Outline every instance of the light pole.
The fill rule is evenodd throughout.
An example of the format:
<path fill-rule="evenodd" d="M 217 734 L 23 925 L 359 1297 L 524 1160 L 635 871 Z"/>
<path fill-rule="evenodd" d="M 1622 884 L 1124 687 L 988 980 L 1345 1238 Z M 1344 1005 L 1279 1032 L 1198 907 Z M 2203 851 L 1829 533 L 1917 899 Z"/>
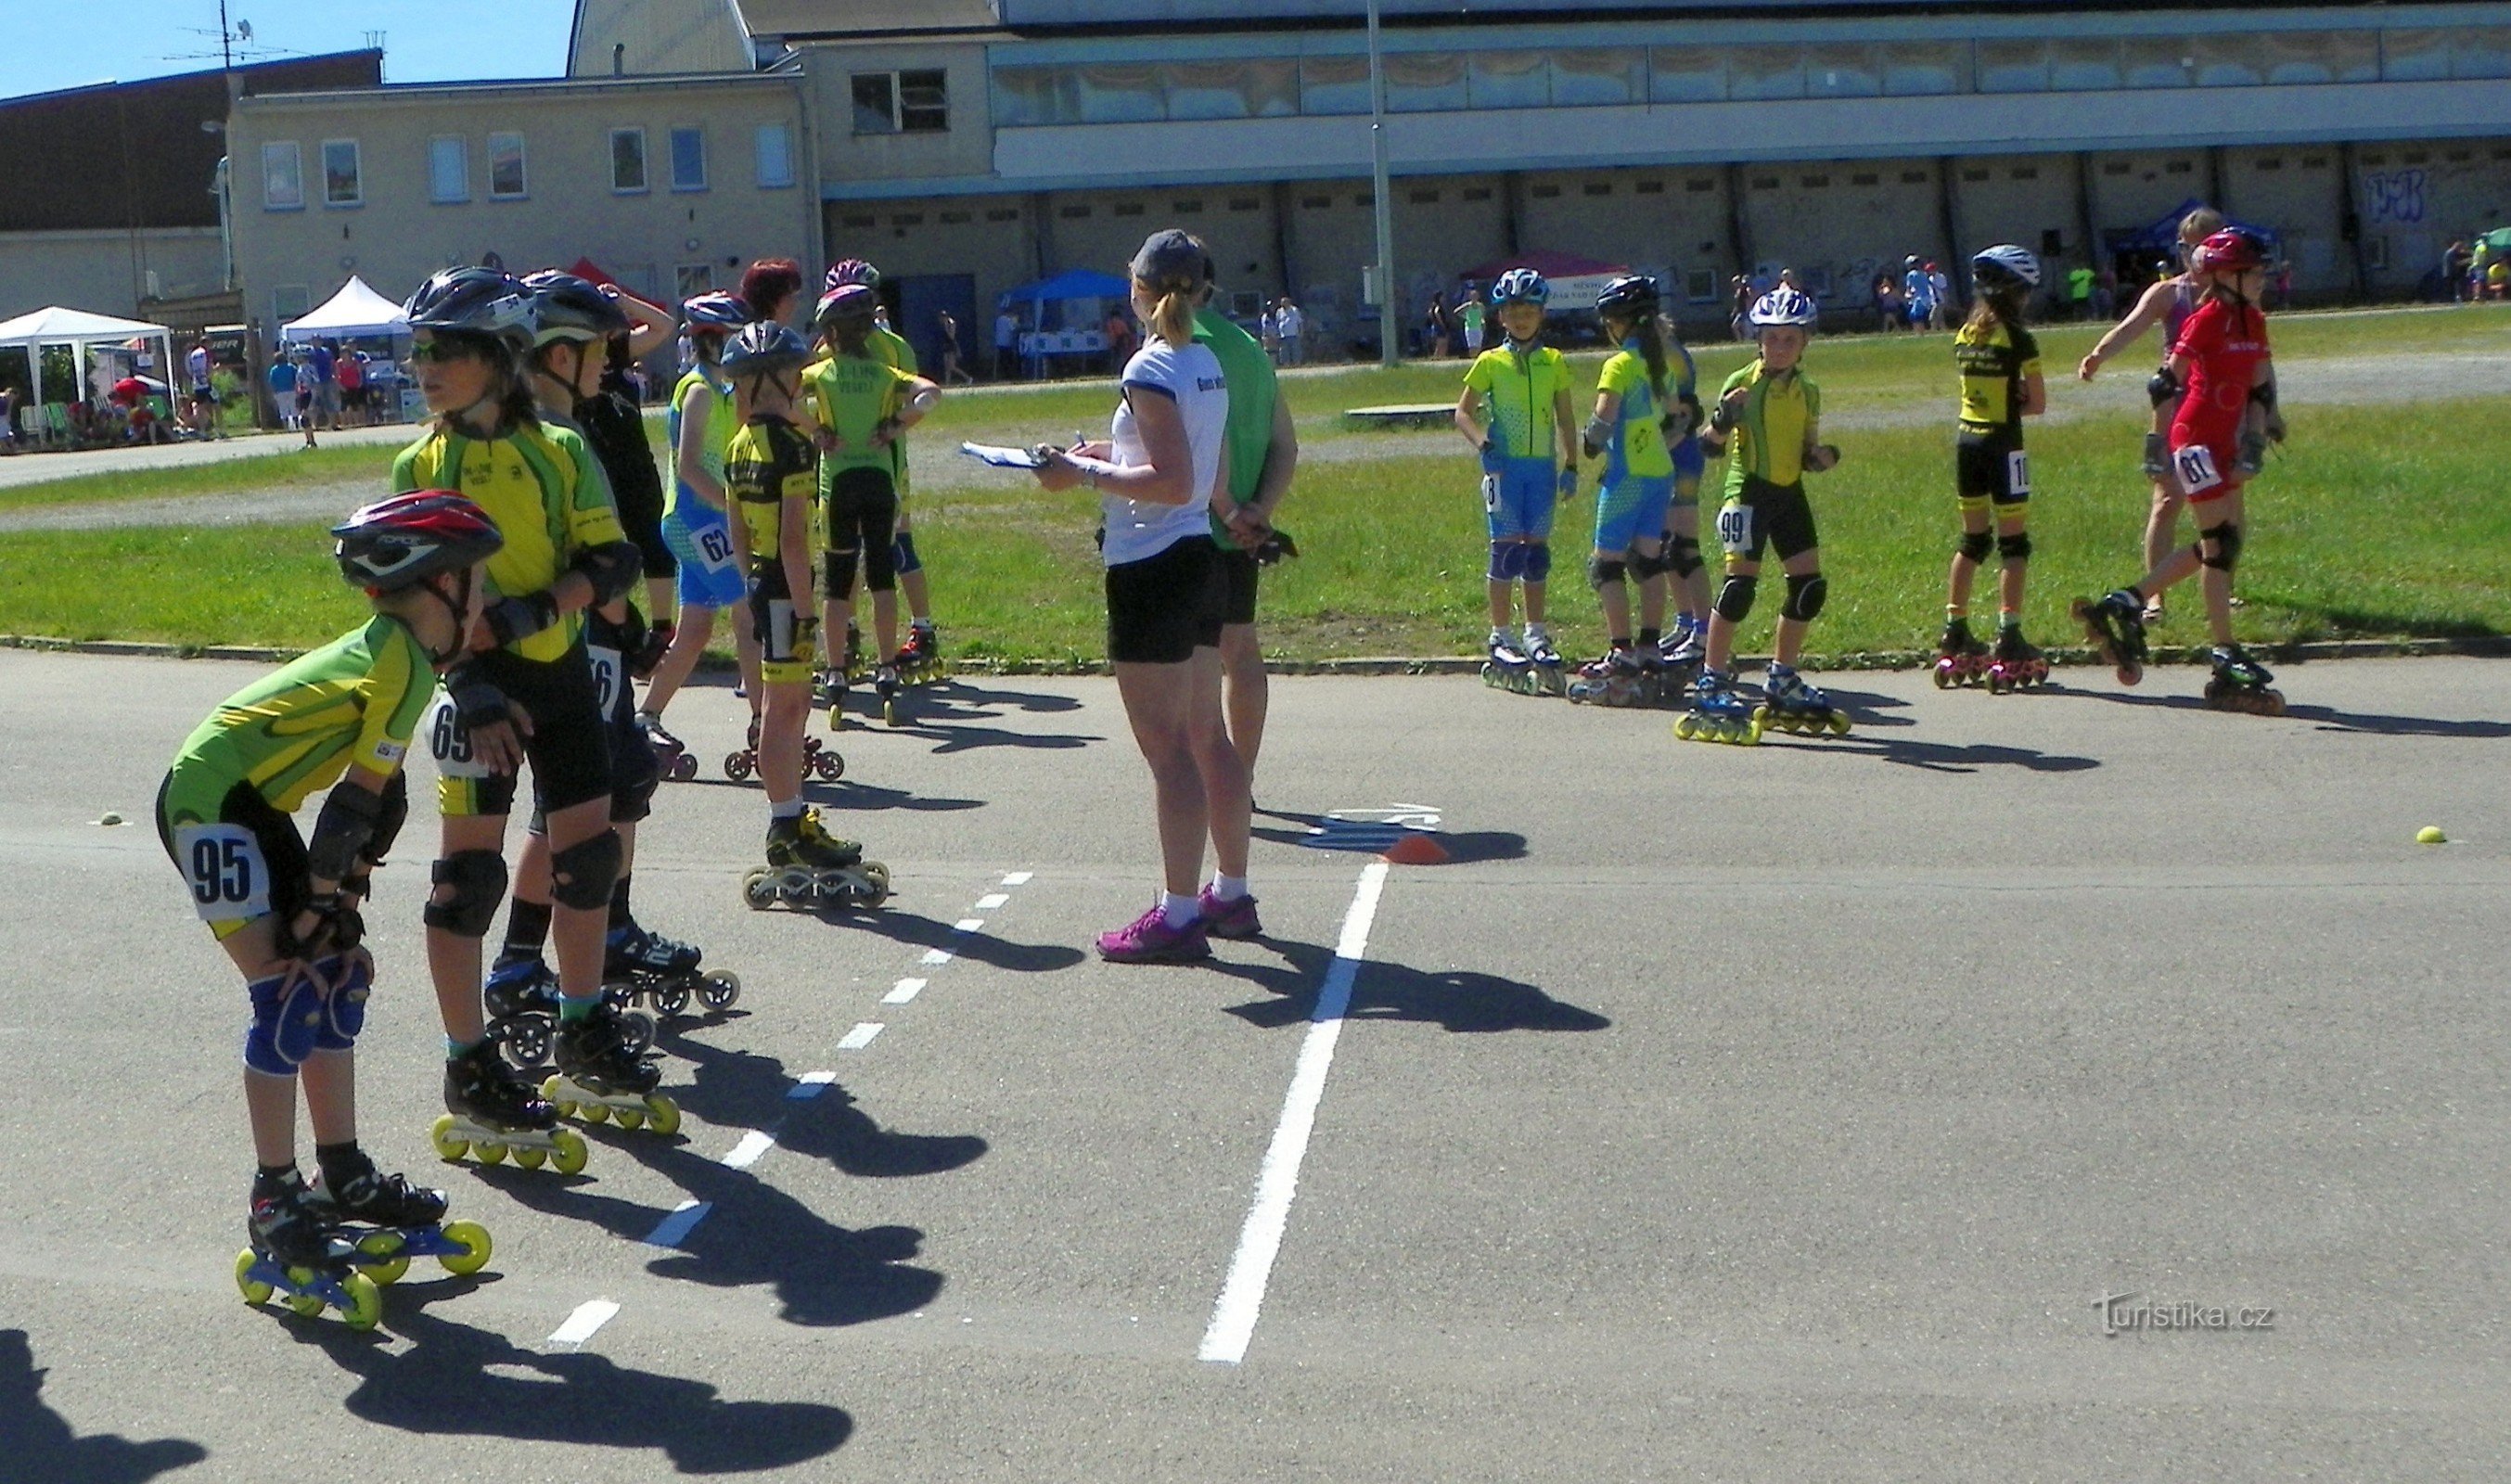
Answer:
<path fill-rule="evenodd" d="M 1385 88 L 1380 48 L 1379 0 L 1367 0 L 1369 59 L 1371 96 L 1371 125 L 1376 272 L 1381 366 L 1394 367 L 1400 361 L 1394 285 L 1394 254 L 1388 146 L 1385 114 Z"/>

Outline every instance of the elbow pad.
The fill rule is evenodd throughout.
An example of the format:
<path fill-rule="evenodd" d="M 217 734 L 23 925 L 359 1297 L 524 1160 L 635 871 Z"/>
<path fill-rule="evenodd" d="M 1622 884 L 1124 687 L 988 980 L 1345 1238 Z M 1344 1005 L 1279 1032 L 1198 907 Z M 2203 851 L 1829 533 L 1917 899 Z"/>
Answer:
<path fill-rule="evenodd" d="M 349 781 L 331 789 L 321 811 L 307 852 L 309 873 L 317 880 L 337 883 L 352 875 L 369 845 L 384 815 L 384 801 L 379 795 Z"/>
<path fill-rule="evenodd" d="M 596 591 L 593 606 L 599 607 L 615 601 L 632 591 L 641 574 L 642 554 L 632 542 L 618 541 L 586 548 L 577 553 L 568 569 L 586 576 Z"/>
<path fill-rule="evenodd" d="M 2183 383 L 2167 363 L 2157 370 L 2147 381 L 2146 390 L 2152 405 L 2159 407 L 2175 402 L 2183 393 Z"/>
<path fill-rule="evenodd" d="M 486 605 L 482 617 L 498 646 L 510 646 L 554 625 L 558 617 L 555 600 L 546 590 L 523 596 L 503 598 Z"/>
<path fill-rule="evenodd" d="M 2274 383 L 2270 378 L 2254 382 L 2250 392 L 2250 400 L 2271 413 L 2277 409 L 2277 397 Z"/>

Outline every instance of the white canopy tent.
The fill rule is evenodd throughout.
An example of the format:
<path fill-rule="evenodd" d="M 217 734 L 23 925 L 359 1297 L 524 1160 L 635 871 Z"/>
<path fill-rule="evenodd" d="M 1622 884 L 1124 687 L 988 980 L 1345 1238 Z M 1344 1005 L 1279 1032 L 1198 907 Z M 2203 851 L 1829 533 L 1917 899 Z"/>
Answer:
<path fill-rule="evenodd" d="M 58 345 L 70 347 L 76 363 L 76 384 L 84 390 L 88 379 L 87 363 L 90 348 L 98 345 L 121 346 L 135 339 L 158 341 L 160 349 L 159 368 L 171 378 L 174 362 L 171 332 L 167 326 L 54 306 L 0 323 L 0 349 L 20 348 L 26 352 L 30 378 L 30 403 L 41 407 L 43 400 L 41 348 Z"/>
<path fill-rule="evenodd" d="M 408 319 L 400 305 L 382 296 L 361 278 L 352 277 L 331 298 L 305 316 L 283 326 L 282 342 L 306 342 L 326 338 L 337 339 L 408 335 Z"/>

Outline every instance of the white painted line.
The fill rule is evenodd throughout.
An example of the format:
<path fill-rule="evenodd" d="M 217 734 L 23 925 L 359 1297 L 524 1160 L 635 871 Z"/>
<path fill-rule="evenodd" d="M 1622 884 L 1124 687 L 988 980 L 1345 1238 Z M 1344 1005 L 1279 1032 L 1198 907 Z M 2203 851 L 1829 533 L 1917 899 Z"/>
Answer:
<path fill-rule="evenodd" d="M 997 909 L 1007 904 L 1009 897 L 1007 894 L 995 893 L 981 897 L 975 905 L 978 910 L 986 911 Z"/>
<path fill-rule="evenodd" d="M 926 967 L 940 967 L 951 961 L 953 954 L 946 949 L 935 948 L 927 951 L 919 960 L 919 964 Z"/>
<path fill-rule="evenodd" d="M 737 1170 L 748 1168 L 776 1144 L 773 1134 L 759 1130 L 753 1130 L 746 1133 L 731 1152 L 726 1155 L 721 1161 L 726 1167 Z"/>
<path fill-rule="evenodd" d="M 1204 1361 L 1240 1364 L 1249 1346 L 1285 1233 L 1299 1172 L 1389 866 L 1383 861 L 1373 861 L 1364 869 L 1342 927 L 1334 958 L 1325 977 L 1274 1135 L 1261 1163 L 1256 1196 L 1198 1355 Z"/>
<path fill-rule="evenodd" d="M 985 920 L 981 918 L 969 918 L 961 920 L 953 924 L 953 932 L 963 933 L 972 932 L 982 930 L 985 925 Z"/>
<path fill-rule="evenodd" d="M 1016 887 L 1025 884 L 1033 878 L 1033 872 L 1020 871 L 1011 873 L 1002 878 L 1001 885 L 1008 887 Z"/>
<path fill-rule="evenodd" d="M 928 979 L 914 977 L 900 979 L 892 990 L 883 997 L 882 1003 L 886 1005 L 904 1005 L 911 1002 L 927 985 Z"/>
<path fill-rule="evenodd" d="M 866 1022 L 857 1024 L 838 1042 L 837 1048 L 841 1050 L 859 1050 L 868 1046 L 884 1028 L 882 1023 Z"/>
<path fill-rule="evenodd" d="M 606 1299 L 594 1299 L 579 1305 L 549 1338 L 547 1343 L 558 1345 L 581 1346 L 620 1312 L 620 1305 Z"/>
<path fill-rule="evenodd" d="M 790 1100 L 803 1100 L 819 1096 L 834 1080 L 834 1071 L 819 1070 L 804 1074 L 787 1095 Z"/>
<path fill-rule="evenodd" d="M 676 1247 L 711 1212 L 712 1202 L 684 1201 L 659 1223 L 656 1228 L 643 1238 L 644 1244 L 660 1247 Z"/>

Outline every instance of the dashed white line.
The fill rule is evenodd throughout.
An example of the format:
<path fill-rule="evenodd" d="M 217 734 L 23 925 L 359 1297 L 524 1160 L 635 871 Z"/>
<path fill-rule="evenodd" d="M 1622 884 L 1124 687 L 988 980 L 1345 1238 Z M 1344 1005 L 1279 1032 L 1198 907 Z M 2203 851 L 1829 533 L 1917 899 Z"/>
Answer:
<path fill-rule="evenodd" d="M 985 927 L 985 918 L 967 918 L 954 923 L 953 928 L 954 932 L 965 933 L 978 932 Z"/>
<path fill-rule="evenodd" d="M 927 951 L 919 961 L 919 965 L 927 967 L 938 967 L 948 964 L 954 956 L 948 949 L 934 948 Z"/>
<path fill-rule="evenodd" d="M 726 1167 L 737 1170 L 748 1168 L 776 1144 L 773 1133 L 761 1130 L 750 1130 L 720 1161 Z"/>
<path fill-rule="evenodd" d="M 1364 870 L 1342 927 L 1334 958 L 1324 980 L 1277 1126 L 1260 1167 L 1256 1197 L 1197 1357 L 1204 1361 L 1240 1364 L 1251 1342 L 1296 1191 L 1297 1178 L 1388 869 L 1387 862 L 1373 861 Z"/>
<path fill-rule="evenodd" d="M 606 1299 L 594 1299 L 579 1305 L 546 1342 L 555 1345 L 581 1346 L 620 1312 L 620 1305 Z"/>
<path fill-rule="evenodd" d="M 806 1100 L 820 1095 L 834 1081 L 835 1073 L 830 1070 L 817 1070 L 803 1074 L 794 1086 L 787 1094 L 788 1100 Z"/>
<path fill-rule="evenodd" d="M 836 1045 L 839 1050 L 859 1050 L 868 1046 L 884 1028 L 882 1023 L 866 1022 L 855 1025 Z"/>
<path fill-rule="evenodd" d="M 1033 878 L 1033 872 L 1020 871 L 1007 874 L 1001 879 L 1001 885 L 1008 887 L 1016 887 L 1025 884 Z"/>
<path fill-rule="evenodd" d="M 901 978 L 889 993 L 884 996 L 881 1003 L 885 1005 L 904 1005 L 911 1002 L 927 986 L 928 980 L 916 977 Z"/>
<path fill-rule="evenodd" d="M 989 911 L 1007 904 L 1009 897 L 1007 894 L 995 893 L 981 897 L 975 905 L 979 911 Z"/>
<path fill-rule="evenodd" d="M 644 1244 L 659 1247 L 676 1247 L 712 1211 L 712 1202 L 688 1200 L 682 1202 L 661 1221 L 643 1239 Z"/>

